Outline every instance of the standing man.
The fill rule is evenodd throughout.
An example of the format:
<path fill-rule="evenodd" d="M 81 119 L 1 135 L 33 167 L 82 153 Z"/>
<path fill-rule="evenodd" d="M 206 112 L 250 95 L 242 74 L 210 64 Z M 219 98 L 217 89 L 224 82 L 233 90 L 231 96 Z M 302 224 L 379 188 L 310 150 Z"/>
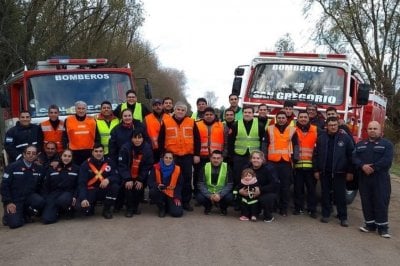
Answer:
<path fill-rule="evenodd" d="M 35 145 L 38 149 L 39 152 L 43 146 L 43 134 L 40 126 L 31 123 L 31 116 L 28 111 L 22 110 L 19 116 L 19 120 L 16 125 L 8 130 L 5 135 L 4 147 L 9 157 L 9 161 L 10 163 L 15 161 L 22 157 L 22 154 L 25 148 L 30 145 Z"/>
<path fill-rule="evenodd" d="M 342 131 L 339 131 L 339 123 L 337 117 L 331 117 L 327 119 L 327 131 L 323 131 L 318 138 L 314 154 L 313 162 L 315 178 L 321 180 L 322 214 L 321 222 L 328 223 L 331 214 L 332 204 L 331 192 L 332 190 L 337 209 L 338 217 L 340 221 L 340 225 L 344 227 L 348 227 L 347 214 L 346 191 L 346 181 L 351 181 L 353 177 L 352 172 L 352 164 L 351 162 L 354 146 L 350 136 Z"/>
<path fill-rule="evenodd" d="M 197 110 L 197 112 L 193 112 L 191 116 L 191 118 L 195 120 L 195 121 L 199 121 L 199 120 L 203 119 L 205 111 L 205 110 L 207 107 L 207 100 L 204 98 L 198 98 L 196 102 Z"/>
<path fill-rule="evenodd" d="M 119 119 L 115 116 L 114 115 L 112 109 L 112 104 L 108 101 L 103 101 L 101 104 L 101 108 L 100 113 L 96 118 L 96 143 L 101 143 L 104 147 L 104 152 L 105 156 L 108 156 L 109 152 L 109 144 L 110 134 L 112 129 L 119 124 Z"/>
<path fill-rule="evenodd" d="M 193 182 L 194 189 L 195 195 L 197 190 L 200 173 L 205 164 L 209 161 L 211 154 L 214 150 L 222 151 L 224 148 L 224 127 L 222 123 L 218 119 L 215 114 L 215 110 L 211 107 L 204 108 L 204 118 L 201 120 L 196 122 L 197 127 L 199 131 L 200 137 L 201 146 L 200 151 L 200 163 L 194 165 Z"/>
<path fill-rule="evenodd" d="M 129 109 L 132 111 L 133 117 L 133 118 L 142 122 L 145 116 L 150 113 L 146 106 L 143 105 L 139 102 L 137 102 L 137 96 L 135 91 L 133 90 L 128 90 L 126 93 L 126 102 L 122 102 L 124 103 L 118 105 L 114 111 L 114 115 L 119 118 L 121 118 L 121 114 L 125 109 Z"/>
<path fill-rule="evenodd" d="M 183 180 L 182 195 L 182 205 L 184 210 L 189 211 L 193 211 L 193 207 L 189 204 L 192 196 L 192 169 L 193 163 L 196 164 L 200 162 L 200 138 L 199 131 L 194 120 L 186 116 L 187 110 L 187 105 L 182 102 L 177 102 L 174 109 L 174 115 L 170 117 L 166 117 L 162 126 L 161 127 L 158 141 L 159 145 L 162 149 L 162 154 L 166 151 L 171 151 L 174 155 L 176 164 L 180 166 Z"/>
<path fill-rule="evenodd" d="M 152 108 L 153 112 L 149 114 L 145 117 L 144 123 L 147 131 L 147 133 L 150 139 L 153 152 L 154 162 L 158 162 L 160 159 L 160 149 L 158 143 L 158 138 L 161 126 L 165 117 L 168 115 L 163 112 L 162 100 L 158 99 L 154 99 L 152 102 Z"/>
<path fill-rule="evenodd" d="M 295 209 L 293 213 L 295 215 L 301 215 L 304 211 L 304 186 L 307 190 L 307 206 L 308 214 L 313 218 L 317 218 L 316 210 L 317 204 L 316 185 L 317 181 L 314 176 L 312 160 L 313 152 L 317 140 L 318 132 L 316 125 L 310 125 L 308 113 L 304 110 L 300 110 L 297 117 L 296 130 L 299 147 L 299 158 L 294 165 L 295 169 L 294 184 L 294 199 Z"/>
<path fill-rule="evenodd" d="M 310 123 L 317 126 L 317 127 L 321 129 L 325 129 L 325 121 L 322 114 L 318 111 L 317 105 L 313 104 L 309 104 L 306 108 L 306 110 L 309 115 Z"/>
<path fill-rule="evenodd" d="M 359 188 L 364 218 L 365 222 L 365 226 L 360 227 L 361 232 L 375 232 L 377 228 L 379 235 L 385 238 L 390 238 L 391 236 L 388 231 L 388 208 L 390 199 L 391 189 L 390 176 L 389 172 L 393 159 L 393 144 L 389 141 L 381 137 L 382 133 L 381 126 L 377 121 L 371 121 L 368 125 L 367 129 L 368 139 L 361 141 L 357 144 L 353 154 L 353 162 L 359 177 Z"/>
<path fill-rule="evenodd" d="M 75 108 L 76 114 L 71 116 L 67 117 L 64 124 L 65 126 L 65 131 L 63 135 L 63 146 L 67 147 L 73 151 L 74 164 L 81 165 L 83 161 L 90 157 L 93 148 L 95 143 L 96 127 L 96 122 L 94 118 L 86 114 L 87 110 L 87 104 L 82 101 L 77 101 L 75 104 Z"/>
<path fill-rule="evenodd" d="M 259 122 L 264 124 L 265 128 L 269 125 L 268 112 L 268 108 L 266 104 L 263 103 L 258 106 L 258 118 Z"/>
<path fill-rule="evenodd" d="M 173 99 L 170 97 L 165 97 L 163 100 L 162 104 L 163 110 L 165 114 L 168 114 L 172 116 L 173 114 L 173 110 L 174 106 L 173 103 Z"/>
<path fill-rule="evenodd" d="M 54 142 L 56 145 L 57 151 L 60 155 L 63 150 L 64 149 L 62 141 L 62 137 L 64 133 L 65 129 L 64 126 L 64 122 L 59 119 L 59 107 L 56 105 L 50 105 L 48 109 L 48 115 L 49 119 L 44 121 L 40 124 L 43 134 L 43 140 L 45 145 L 49 142 Z"/>
<path fill-rule="evenodd" d="M 252 106 L 248 106 L 243 108 L 243 118 L 238 120 L 237 121 L 232 128 L 230 133 L 228 137 L 228 143 L 229 155 L 233 160 L 233 170 L 234 186 L 238 185 L 240 181 L 241 172 L 249 162 L 249 156 L 252 151 L 257 150 L 261 150 L 261 144 L 265 135 L 265 130 L 263 124 L 259 123 L 257 118 L 254 118 L 254 110 Z"/>
<path fill-rule="evenodd" d="M 229 96 L 229 100 L 230 106 L 226 109 L 230 109 L 234 111 L 235 115 L 235 119 L 236 121 L 242 119 L 243 117 L 243 113 L 242 109 L 239 105 L 239 99 L 238 95 L 234 94 L 230 94 Z"/>
<path fill-rule="evenodd" d="M 232 162 L 232 160 L 228 155 L 228 137 L 235 122 L 235 115 L 234 111 L 230 109 L 226 109 L 224 112 L 223 122 L 224 128 L 224 145 L 223 156 L 226 162 L 231 166 Z"/>
<path fill-rule="evenodd" d="M 226 215 L 228 206 L 232 203 L 233 199 L 232 188 L 233 190 L 233 182 L 230 168 L 228 167 L 227 163 L 223 162 L 223 158 L 221 150 L 213 150 L 210 156 L 210 162 L 207 162 L 201 171 L 198 186 L 198 192 L 196 196 L 197 201 L 205 207 L 204 212 L 207 216 L 211 211 L 212 205 L 217 203 L 219 206 L 221 215 Z"/>
<path fill-rule="evenodd" d="M 120 184 L 117 168 L 109 158 L 104 157 L 104 147 L 100 144 L 95 144 L 95 145 L 92 151 L 92 156 L 81 164 L 79 173 L 78 186 L 78 209 L 85 211 L 86 215 L 90 216 L 94 214 L 96 202 L 99 200 L 103 200 L 103 209 L 102 214 L 105 219 L 109 219 L 113 218 L 112 214 L 112 210 L 119 190 Z"/>
<path fill-rule="evenodd" d="M 267 154 L 268 162 L 272 164 L 276 169 L 280 182 L 280 197 L 279 201 L 280 215 L 286 217 L 289 203 L 289 195 L 290 197 L 289 189 L 292 181 L 293 175 L 292 162 L 298 159 L 298 141 L 295 127 L 289 125 L 287 119 L 286 113 L 283 111 L 279 111 L 276 116 L 276 124 L 268 126 L 266 138 Z"/>
<path fill-rule="evenodd" d="M 4 210 L 3 224 L 7 225 L 11 228 L 17 228 L 23 226 L 25 222 L 31 222 L 31 215 L 37 215 L 45 205 L 45 200 L 38 194 L 42 183 L 43 175 L 44 174 L 42 168 L 33 162 L 37 159 L 38 149 L 33 145 L 28 145 L 24 150 L 22 154 L 22 159 L 8 165 L 3 175 L 1 186 L 1 193 Z"/>

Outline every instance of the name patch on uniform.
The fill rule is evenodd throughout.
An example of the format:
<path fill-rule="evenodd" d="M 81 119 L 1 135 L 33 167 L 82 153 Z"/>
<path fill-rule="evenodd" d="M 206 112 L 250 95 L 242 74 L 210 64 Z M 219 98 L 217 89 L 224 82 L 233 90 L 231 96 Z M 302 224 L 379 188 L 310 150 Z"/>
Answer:
<path fill-rule="evenodd" d="M 13 141 L 13 138 L 9 137 L 6 137 L 5 142 L 10 143 L 14 142 Z"/>

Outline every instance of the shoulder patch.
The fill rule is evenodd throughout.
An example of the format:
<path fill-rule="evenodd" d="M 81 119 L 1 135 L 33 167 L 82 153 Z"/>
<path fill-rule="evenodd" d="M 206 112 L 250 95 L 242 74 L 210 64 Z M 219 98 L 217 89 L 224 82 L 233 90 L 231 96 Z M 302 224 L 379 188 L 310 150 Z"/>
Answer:
<path fill-rule="evenodd" d="M 6 137 L 5 140 L 6 143 L 12 143 L 13 142 L 13 138 L 11 137 Z"/>
<path fill-rule="evenodd" d="M 8 173 L 4 173 L 3 175 L 3 179 L 7 179 L 9 176 L 9 174 Z"/>

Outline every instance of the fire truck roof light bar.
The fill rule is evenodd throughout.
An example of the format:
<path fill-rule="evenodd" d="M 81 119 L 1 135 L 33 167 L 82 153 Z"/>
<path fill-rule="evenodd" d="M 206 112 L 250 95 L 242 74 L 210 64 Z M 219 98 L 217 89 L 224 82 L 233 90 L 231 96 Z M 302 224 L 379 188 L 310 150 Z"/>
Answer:
<path fill-rule="evenodd" d="M 46 60 L 47 64 L 52 65 L 103 65 L 107 63 L 108 61 L 108 59 L 103 58 L 100 58 L 96 59 L 50 59 Z"/>
<path fill-rule="evenodd" d="M 330 59 L 347 59 L 347 56 L 344 54 L 323 54 L 303 53 L 297 53 L 279 52 L 260 52 L 260 56 L 264 56 L 281 57 L 286 57 L 305 58 L 311 58 Z"/>

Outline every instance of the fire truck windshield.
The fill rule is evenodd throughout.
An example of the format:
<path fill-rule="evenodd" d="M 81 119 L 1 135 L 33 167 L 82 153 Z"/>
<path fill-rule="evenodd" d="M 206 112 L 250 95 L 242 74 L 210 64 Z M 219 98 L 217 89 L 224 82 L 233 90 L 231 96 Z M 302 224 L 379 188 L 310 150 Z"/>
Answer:
<path fill-rule="evenodd" d="M 28 81 L 29 97 L 29 107 L 33 117 L 38 117 L 47 116 L 48 108 L 51 104 L 57 105 L 60 109 L 60 115 L 75 114 L 75 109 L 74 105 L 76 101 L 83 101 L 87 103 L 87 113 L 98 113 L 100 110 L 100 103 L 106 100 L 112 103 L 113 109 L 121 102 L 125 99 L 125 92 L 132 88 L 130 76 L 123 73 L 110 73 L 100 72 L 96 73 L 92 72 L 84 73 L 80 72 L 76 73 L 49 74 L 30 77 Z"/>
<path fill-rule="evenodd" d="M 253 78 L 250 82 L 249 90 L 246 96 L 255 99 L 265 99 L 281 101 L 282 100 L 290 100 L 304 102 L 309 102 L 332 105 L 338 105 L 342 104 L 344 98 L 345 78 L 345 72 L 342 68 L 316 65 L 288 64 L 264 64 L 256 65 L 253 76 Z"/>

